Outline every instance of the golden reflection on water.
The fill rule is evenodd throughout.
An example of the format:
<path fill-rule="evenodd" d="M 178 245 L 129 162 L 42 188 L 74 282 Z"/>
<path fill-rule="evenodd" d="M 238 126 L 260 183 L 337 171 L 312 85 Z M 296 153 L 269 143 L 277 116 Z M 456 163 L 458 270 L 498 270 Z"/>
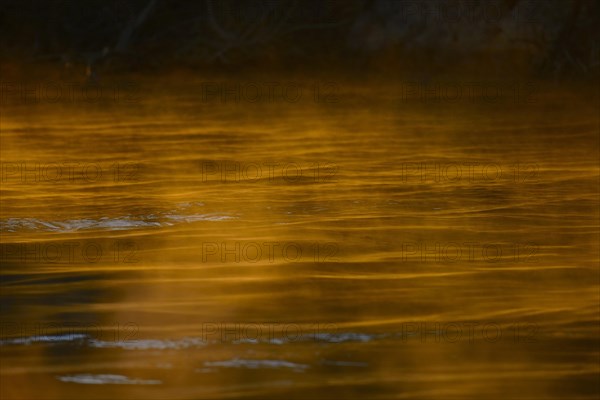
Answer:
<path fill-rule="evenodd" d="M 2 180 L 1 200 L 2 246 L 2 398 L 282 398 L 346 398 L 595 398 L 598 393 L 598 289 L 598 101 L 578 90 L 549 89 L 529 104 L 465 102 L 428 104 L 404 101 L 391 85 L 369 89 L 347 86 L 334 101 L 209 103 L 192 91 L 148 89 L 133 103 L 3 105 L 1 134 Z"/>

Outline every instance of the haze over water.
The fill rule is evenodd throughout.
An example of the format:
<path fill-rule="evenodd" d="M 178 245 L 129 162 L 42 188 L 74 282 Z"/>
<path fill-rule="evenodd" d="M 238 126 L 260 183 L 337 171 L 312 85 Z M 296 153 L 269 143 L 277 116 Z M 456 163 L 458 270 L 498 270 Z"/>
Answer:
<path fill-rule="evenodd" d="M 1 109 L 1 297 L 2 311 L 0 396 L 13 399 L 198 398 L 463 398 L 595 399 L 599 390 L 599 149 L 598 94 L 578 88 L 537 84 L 535 93 L 525 99 L 509 91 L 493 101 L 467 95 L 455 101 L 424 98 L 401 82 L 362 84 L 341 80 L 276 81 L 296 91 L 255 100 L 224 98 L 214 92 L 226 85 L 264 85 L 275 79 L 222 82 L 202 91 L 203 79 L 179 81 L 134 80 L 140 92 L 114 100 L 114 81 L 101 101 L 24 102 L 11 91 Z"/>

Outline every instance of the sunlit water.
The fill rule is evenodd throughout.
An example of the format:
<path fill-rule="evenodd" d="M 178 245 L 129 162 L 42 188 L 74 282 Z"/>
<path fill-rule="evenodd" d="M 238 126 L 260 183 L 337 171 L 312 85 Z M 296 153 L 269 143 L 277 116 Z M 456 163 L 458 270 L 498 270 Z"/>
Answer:
<path fill-rule="evenodd" d="M 596 398 L 599 390 L 598 171 L 598 101 L 572 90 L 540 92 L 533 103 L 467 101 L 432 103 L 404 100 L 393 87 L 383 85 L 371 90 L 341 86 L 336 101 L 314 102 L 311 82 L 300 101 L 219 102 L 182 87 L 171 89 L 148 85 L 136 102 L 3 104 L 1 127 L 2 184 L 1 197 L 2 279 L 1 398 L 346 398 Z"/>

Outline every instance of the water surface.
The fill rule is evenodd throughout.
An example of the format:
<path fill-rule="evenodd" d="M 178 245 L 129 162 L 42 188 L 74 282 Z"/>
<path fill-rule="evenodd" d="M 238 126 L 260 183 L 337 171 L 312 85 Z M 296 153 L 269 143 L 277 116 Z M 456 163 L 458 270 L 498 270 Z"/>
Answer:
<path fill-rule="evenodd" d="M 137 102 L 3 104 L 1 128 L 2 185 L 1 194 L 2 283 L 1 398 L 351 398 L 596 398 L 599 391 L 598 122 L 597 101 L 579 89 L 548 88 L 526 104 L 509 99 L 493 104 L 476 101 L 430 103 L 406 100 L 392 84 L 370 88 L 342 85 L 335 102 L 315 102 L 310 95 L 295 103 L 285 101 L 233 102 L 208 101 L 195 91 L 146 84 Z"/>

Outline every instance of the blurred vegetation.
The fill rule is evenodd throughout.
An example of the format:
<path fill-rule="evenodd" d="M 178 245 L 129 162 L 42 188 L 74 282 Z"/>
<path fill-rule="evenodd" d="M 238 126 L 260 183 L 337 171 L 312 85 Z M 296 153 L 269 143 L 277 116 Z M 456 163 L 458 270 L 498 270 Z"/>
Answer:
<path fill-rule="evenodd" d="M 600 69 L 599 48 L 600 2 L 593 0 L 335 0 L 262 0 L 244 1 L 222 0 L 48 0 L 2 0 L 0 4 L 0 46 L 3 63 L 19 62 L 27 64 L 48 63 L 67 69 L 85 70 L 89 76 L 96 69 L 131 71 L 184 67 L 213 69 L 310 68 L 343 68 L 362 71 L 366 68 L 393 71 L 423 71 L 430 73 L 478 68 L 499 72 L 507 71 L 559 78 L 571 76 L 597 76 Z"/>

